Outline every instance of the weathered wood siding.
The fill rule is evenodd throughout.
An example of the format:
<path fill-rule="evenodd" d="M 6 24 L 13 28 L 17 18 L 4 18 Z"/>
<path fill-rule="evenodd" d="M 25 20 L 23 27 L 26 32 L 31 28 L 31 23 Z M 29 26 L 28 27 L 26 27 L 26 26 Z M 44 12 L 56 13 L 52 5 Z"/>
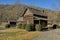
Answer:
<path fill-rule="evenodd" d="M 28 10 L 30 9 L 28 9 L 24 16 L 24 20 L 26 24 L 31 24 L 29 23 L 33 24 L 33 13 Z"/>
<path fill-rule="evenodd" d="M 31 24 L 29 23 L 33 24 L 33 14 L 29 14 L 31 15 L 26 15 L 24 18 L 24 20 L 26 24 Z"/>

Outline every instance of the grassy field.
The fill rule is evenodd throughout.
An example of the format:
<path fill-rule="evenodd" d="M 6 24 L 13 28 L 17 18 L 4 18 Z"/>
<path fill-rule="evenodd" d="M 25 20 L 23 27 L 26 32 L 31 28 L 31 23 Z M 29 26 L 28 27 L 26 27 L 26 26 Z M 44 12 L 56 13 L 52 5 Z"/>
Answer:
<path fill-rule="evenodd" d="M 37 32 L 29 32 L 25 30 L 19 29 L 6 29 L 4 30 L 0 30 L 0 40 L 31 40 L 36 37 L 41 33 L 36 31 Z"/>

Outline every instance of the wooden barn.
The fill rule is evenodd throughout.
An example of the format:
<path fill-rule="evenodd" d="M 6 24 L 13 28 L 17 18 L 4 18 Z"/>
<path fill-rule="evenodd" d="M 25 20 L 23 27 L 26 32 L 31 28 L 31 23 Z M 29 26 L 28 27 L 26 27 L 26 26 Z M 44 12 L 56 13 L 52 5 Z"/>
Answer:
<path fill-rule="evenodd" d="M 31 8 L 28 8 L 28 10 L 27 8 L 22 16 L 24 24 L 35 24 L 33 25 L 37 24 L 44 25 L 43 27 L 46 27 L 48 22 L 48 18 L 46 14 L 46 12 L 45 14 L 43 9 L 42 11 Z M 21 22 L 21 21 L 20 20 L 20 22 Z"/>

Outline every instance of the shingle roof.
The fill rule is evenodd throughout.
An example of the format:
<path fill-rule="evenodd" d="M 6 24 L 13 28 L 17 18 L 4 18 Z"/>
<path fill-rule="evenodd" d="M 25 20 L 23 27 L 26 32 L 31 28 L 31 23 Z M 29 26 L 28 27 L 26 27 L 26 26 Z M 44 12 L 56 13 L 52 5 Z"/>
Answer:
<path fill-rule="evenodd" d="M 47 16 L 47 14 L 45 12 L 44 14 L 42 10 L 42 12 L 39 10 L 31 8 L 28 9 L 34 14 L 38 15 Z"/>

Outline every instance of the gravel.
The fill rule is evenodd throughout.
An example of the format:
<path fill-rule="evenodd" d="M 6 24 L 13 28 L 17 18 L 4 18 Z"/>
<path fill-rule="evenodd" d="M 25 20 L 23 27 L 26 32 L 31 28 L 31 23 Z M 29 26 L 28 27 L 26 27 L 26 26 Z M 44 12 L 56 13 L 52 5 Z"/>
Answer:
<path fill-rule="evenodd" d="M 60 29 L 55 29 L 53 30 L 41 32 L 39 36 L 33 40 L 60 40 Z"/>

